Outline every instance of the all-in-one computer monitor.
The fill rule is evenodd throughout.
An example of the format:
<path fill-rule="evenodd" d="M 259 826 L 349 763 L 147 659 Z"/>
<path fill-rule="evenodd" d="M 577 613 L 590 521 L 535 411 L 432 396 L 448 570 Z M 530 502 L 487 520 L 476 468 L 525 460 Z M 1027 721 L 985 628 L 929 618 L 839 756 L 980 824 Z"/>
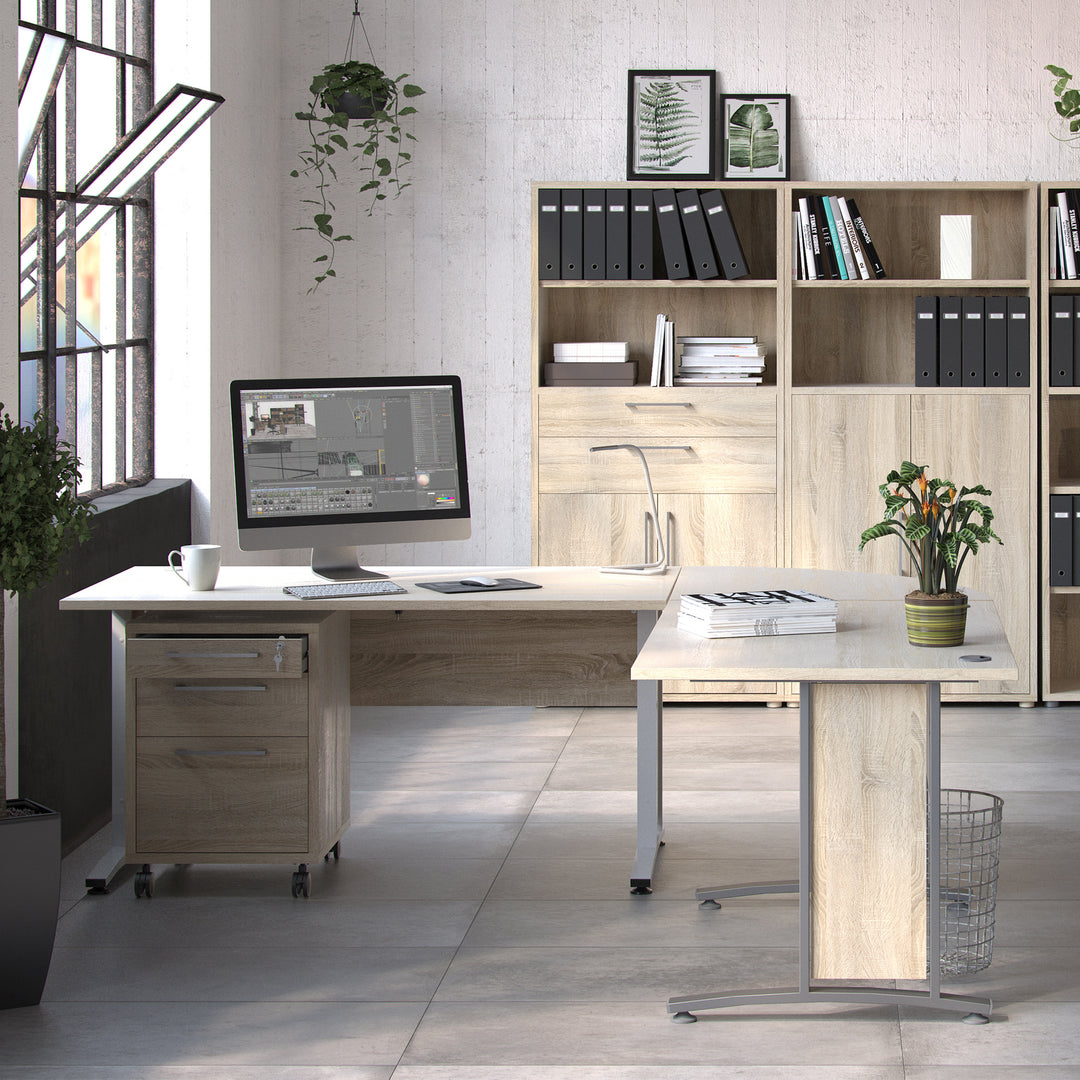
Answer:
<path fill-rule="evenodd" d="M 322 576 L 345 580 L 384 576 L 360 568 L 356 548 L 367 545 L 467 539 L 471 533 L 461 385 L 458 376 L 439 375 L 427 377 L 293 378 L 232 381 L 231 404 L 239 545 L 245 551 L 311 547 L 313 569 Z"/>

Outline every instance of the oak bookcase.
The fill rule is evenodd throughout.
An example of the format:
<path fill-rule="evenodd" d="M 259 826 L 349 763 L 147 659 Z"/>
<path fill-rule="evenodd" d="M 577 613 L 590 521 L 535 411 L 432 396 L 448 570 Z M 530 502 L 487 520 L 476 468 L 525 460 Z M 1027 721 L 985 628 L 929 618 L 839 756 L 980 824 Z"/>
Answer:
<path fill-rule="evenodd" d="M 536 182 L 532 190 L 532 473 L 533 561 L 542 564 L 620 564 L 650 558 L 656 543 L 648 532 L 641 464 L 625 451 L 589 452 L 593 445 L 627 442 L 659 448 L 646 451 L 673 564 L 754 565 L 890 572 L 906 569 L 899 547 L 880 542 L 858 553 L 859 533 L 882 516 L 878 484 L 905 458 L 929 465 L 931 474 L 988 486 L 1004 545 L 985 548 L 965 566 L 964 583 L 992 595 L 1021 669 L 1018 681 L 951 690 L 950 697 L 1033 703 L 1038 696 L 1038 598 L 1045 626 L 1059 627 L 1043 650 L 1055 695 L 1080 697 L 1080 649 L 1067 649 L 1069 625 L 1080 639 L 1080 591 L 1039 589 L 1039 404 L 1048 395 L 1038 351 L 1040 191 L 1036 183 L 798 183 L 784 182 L 688 183 L 665 186 L 723 190 L 749 266 L 750 276 L 735 280 L 540 281 L 538 270 L 538 190 L 552 188 L 657 188 L 658 183 L 574 183 Z M 1029 299 L 1030 385 L 1002 387 L 915 386 L 914 301 L 916 295 L 1024 296 Z M 875 281 L 795 281 L 792 212 L 808 194 L 854 195 L 888 276 Z M 739 387 L 650 387 L 653 329 L 658 311 L 674 319 L 676 335 L 755 334 L 769 349 L 763 385 Z M 639 371 L 635 387 L 548 387 L 541 376 L 556 341 L 627 340 Z M 971 215 L 974 241 L 971 280 L 945 280 L 938 275 L 940 216 Z M 749 683 L 740 687 L 665 683 L 667 700 L 792 700 L 792 686 Z M 1054 395 L 1061 430 L 1080 432 L 1080 393 Z M 1071 477 L 1043 475 L 1042 485 L 1080 492 L 1080 460 Z"/>

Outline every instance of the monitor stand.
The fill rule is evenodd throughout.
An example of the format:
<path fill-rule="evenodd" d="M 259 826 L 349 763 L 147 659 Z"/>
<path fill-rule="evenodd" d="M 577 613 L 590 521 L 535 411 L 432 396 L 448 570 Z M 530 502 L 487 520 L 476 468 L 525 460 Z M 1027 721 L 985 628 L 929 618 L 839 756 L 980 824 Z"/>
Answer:
<path fill-rule="evenodd" d="M 360 567 L 358 563 L 358 549 L 354 547 L 317 547 L 312 549 L 311 560 L 311 567 L 314 573 L 329 580 L 344 581 L 383 579 L 388 575 Z"/>

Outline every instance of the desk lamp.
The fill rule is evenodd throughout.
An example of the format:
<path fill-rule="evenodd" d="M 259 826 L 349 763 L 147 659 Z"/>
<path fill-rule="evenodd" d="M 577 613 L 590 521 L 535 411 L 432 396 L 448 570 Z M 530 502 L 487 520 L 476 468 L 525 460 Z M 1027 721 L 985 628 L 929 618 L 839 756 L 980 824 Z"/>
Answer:
<path fill-rule="evenodd" d="M 656 533 L 658 558 L 654 561 L 635 565 L 602 567 L 600 572 L 628 574 L 664 574 L 669 566 L 668 553 L 664 540 L 664 534 L 660 527 L 657 500 L 652 486 L 650 470 L 643 450 L 689 450 L 688 446 L 654 446 L 642 447 L 635 444 L 624 443 L 590 447 L 590 453 L 613 450 L 628 450 L 638 457 L 642 465 L 649 502 L 647 516 L 652 522 Z"/>

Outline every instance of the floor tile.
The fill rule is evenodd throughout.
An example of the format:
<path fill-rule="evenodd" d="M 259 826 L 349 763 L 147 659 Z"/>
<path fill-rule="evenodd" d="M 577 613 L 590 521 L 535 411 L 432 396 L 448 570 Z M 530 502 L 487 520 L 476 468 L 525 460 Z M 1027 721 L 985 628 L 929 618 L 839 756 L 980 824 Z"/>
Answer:
<path fill-rule="evenodd" d="M 663 796 L 663 816 L 666 823 L 687 822 L 798 822 L 798 791 L 771 791 L 765 796 L 759 791 L 718 790 L 680 791 L 667 788 Z M 541 824 L 560 822 L 636 822 L 637 795 L 635 791 L 546 790 L 537 797 L 530 814 L 530 822 Z"/>
<path fill-rule="evenodd" d="M 566 744 L 564 737 L 530 737 L 501 734 L 497 738 L 489 735 L 428 735 L 422 738 L 410 736 L 363 736 L 352 749 L 353 761 L 386 763 L 503 762 L 535 762 L 554 763 Z"/>
<path fill-rule="evenodd" d="M 428 823 L 433 821 L 469 823 L 502 821 L 523 822 L 534 808 L 537 796 L 533 791 L 483 791 L 385 790 L 381 791 L 354 791 L 351 795 L 351 821 L 353 828 L 364 828 L 389 823 L 417 822 Z"/>
<path fill-rule="evenodd" d="M 629 947 L 646 941 L 653 947 L 691 948 L 757 945 L 769 948 L 797 943 L 798 910 L 795 900 L 784 897 L 725 901 L 722 910 L 699 909 L 696 904 L 658 899 L 654 896 L 635 896 L 613 901 L 487 901 L 464 939 L 466 947 L 493 947 L 592 946 Z"/>
<path fill-rule="evenodd" d="M 425 1008 L 421 1003 L 279 1003 L 275 1002 L 235 1003 L 223 1008 L 219 1003 L 46 1003 L 35 1009 L 0 1011 L 0 1043 L 4 1048 L 4 1068 L 17 1065 L 54 1065 L 72 1062 L 80 1066 L 128 1065 L 134 1059 L 151 1066 L 176 1065 L 254 1066 L 311 1065 L 393 1065 L 398 1061 Z"/>
<path fill-rule="evenodd" d="M 903 1066 L 802 1066 L 704 1064 L 690 1065 L 599 1065 L 585 1064 L 572 1066 L 534 1066 L 524 1065 L 502 1066 L 402 1065 L 393 1073 L 393 1080 L 906 1080 Z M 1064 1080 L 1058 1076 L 1042 1078 L 1041 1074 L 1036 1080 Z"/>
<path fill-rule="evenodd" d="M 622 899 L 628 894 L 631 863 L 624 859 L 553 858 L 535 859 L 513 856 L 502 866 L 489 894 L 489 899 L 576 899 Z M 744 882 L 794 880 L 798 872 L 797 859 L 666 859 L 666 847 L 661 851 L 652 880 L 653 896 L 658 899 L 677 899 L 693 905 L 697 888 L 740 884 Z"/>
<path fill-rule="evenodd" d="M 551 764 L 530 762 L 398 763 L 394 764 L 359 761 L 354 759 L 350 769 L 350 786 L 353 791 L 416 790 L 461 791 L 539 791 L 544 785 L 552 769 Z"/>
<path fill-rule="evenodd" d="M 927 1010 L 903 1009 L 901 1015 L 905 1065 L 1025 1067 L 1036 1066 L 1080 1066 L 1080 1002 L 1025 1001 L 1008 1004 L 994 1010 L 990 1024 L 979 1026 L 966 1025 L 944 1015 L 930 1015 Z"/>
<path fill-rule="evenodd" d="M 263 946 L 242 948 L 168 947 L 61 947 L 54 950 L 44 997 L 45 1001 L 210 1002 L 255 1002 L 271 996 L 277 1001 L 430 1001 L 454 954 L 453 948 L 295 947 Z"/>
<path fill-rule="evenodd" d="M 663 1008 L 630 1003 L 601 1011 L 593 1004 L 502 1003 L 496 1004 L 434 1003 L 428 1010 L 405 1054 L 403 1064 L 560 1066 L 578 1063 L 629 1066 L 656 1065 L 681 1066 L 711 1061 L 734 1065 L 826 1065 L 841 1061 L 852 1065 L 895 1066 L 901 1063 L 899 1027 L 892 1009 L 848 1009 L 851 1019 L 836 1014 L 844 1009 L 817 1006 L 808 1014 L 792 1015 L 782 1023 L 763 1023 L 753 1010 L 742 1010 L 741 1015 L 709 1016 L 692 1025 L 673 1025 Z"/>
<path fill-rule="evenodd" d="M 475 736 L 506 734 L 522 736 L 553 737 L 567 737 L 573 732 L 583 711 L 580 707 L 558 707 L 540 708 L 529 706 L 495 708 L 483 706 L 390 706 L 374 708 L 352 708 L 352 728 L 354 739 L 368 735 L 403 736 L 421 736 L 425 734 Z"/>
<path fill-rule="evenodd" d="M 137 900 L 132 896 L 89 897 L 58 923 L 56 940 L 58 946 L 257 948 L 275 942 L 300 947 L 457 946 L 472 923 L 479 905 L 477 901 L 391 900 L 267 900 L 166 897 L 155 893 L 153 900 Z"/>
<path fill-rule="evenodd" d="M 743 987 L 797 985 L 797 948 L 762 948 L 728 947 L 660 948 L 630 947 L 517 947 L 461 948 L 436 993 L 436 1001 L 640 1002 L 665 1004 L 668 998 L 707 991 L 736 990 Z"/>

